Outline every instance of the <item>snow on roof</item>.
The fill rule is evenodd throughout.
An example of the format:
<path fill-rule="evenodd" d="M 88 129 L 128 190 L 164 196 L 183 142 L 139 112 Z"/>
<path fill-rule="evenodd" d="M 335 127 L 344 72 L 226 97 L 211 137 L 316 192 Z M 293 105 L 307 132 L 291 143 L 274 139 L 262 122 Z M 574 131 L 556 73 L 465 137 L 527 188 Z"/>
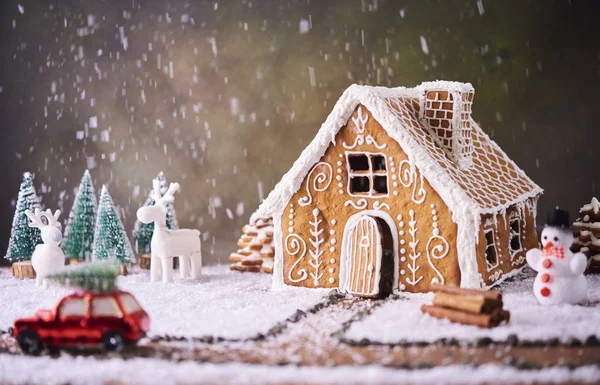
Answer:
<path fill-rule="evenodd" d="M 473 149 L 472 166 L 464 171 L 458 164 L 451 160 L 434 139 L 425 122 L 418 117 L 425 91 L 440 90 L 465 93 L 474 91 L 470 83 L 438 81 L 424 83 L 414 88 L 397 87 L 393 88 L 352 85 L 343 94 L 313 140 L 303 151 L 292 167 L 251 217 L 251 223 L 261 217 L 273 216 L 281 213 L 291 197 L 301 186 L 303 180 L 314 164 L 319 161 L 342 127 L 346 125 L 351 115 L 359 104 L 365 106 L 391 137 L 396 140 L 407 154 L 412 167 L 416 166 L 448 206 L 455 216 L 468 213 L 477 216 L 481 214 L 501 211 L 516 203 L 541 194 L 543 190 L 532 181 L 481 129 L 471 118 Z"/>

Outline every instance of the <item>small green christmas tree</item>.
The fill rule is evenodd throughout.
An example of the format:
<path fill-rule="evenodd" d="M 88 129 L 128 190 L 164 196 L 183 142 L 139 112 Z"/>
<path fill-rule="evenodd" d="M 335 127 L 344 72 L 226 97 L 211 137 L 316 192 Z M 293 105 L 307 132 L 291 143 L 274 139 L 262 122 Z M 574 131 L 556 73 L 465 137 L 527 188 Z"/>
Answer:
<path fill-rule="evenodd" d="M 151 241 L 154 229 L 154 222 L 146 224 L 136 220 L 132 235 L 136 253 L 141 254 L 149 254 L 150 252 Z M 166 224 L 168 229 L 177 229 L 178 225 L 175 211 L 173 203 L 169 202 L 167 206 Z M 160 184 L 160 190 L 161 194 L 165 194 L 168 189 L 168 184 L 164 175 L 161 171 L 156 178 Z M 151 191 L 143 206 L 151 206 L 155 204 L 153 197 L 152 190 Z"/>
<path fill-rule="evenodd" d="M 8 248 L 5 258 L 12 262 L 26 261 L 31 259 L 32 254 L 37 244 L 42 243 L 41 238 L 40 229 L 29 227 L 30 220 L 25 214 L 26 209 L 33 211 L 37 208 L 41 208 L 41 206 L 33 185 L 33 177 L 31 173 L 27 172 L 23 176 L 23 180 L 20 186 L 12 227 Z"/>
<path fill-rule="evenodd" d="M 92 180 L 88 169 L 83 176 L 70 213 L 65 231 L 65 238 L 62 249 L 68 257 L 79 260 L 88 260 L 91 258 L 94 235 L 94 227 L 96 218 L 97 202 Z"/>
<path fill-rule="evenodd" d="M 88 264 L 74 266 L 66 268 L 53 274 L 48 277 L 62 285 L 72 287 L 91 292 L 111 292 L 116 290 L 116 279 L 119 274 L 119 265 L 112 262 L 97 262 Z"/>
<path fill-rule="evenodd" d="M 119 218 L 116 208 L 105 186 L 102 189 L 97 213 L 92 253 L 92 260 L 117 260 L 123 264 L 135 261 L 130 242 L 123 228 L 122 222 Z"/>

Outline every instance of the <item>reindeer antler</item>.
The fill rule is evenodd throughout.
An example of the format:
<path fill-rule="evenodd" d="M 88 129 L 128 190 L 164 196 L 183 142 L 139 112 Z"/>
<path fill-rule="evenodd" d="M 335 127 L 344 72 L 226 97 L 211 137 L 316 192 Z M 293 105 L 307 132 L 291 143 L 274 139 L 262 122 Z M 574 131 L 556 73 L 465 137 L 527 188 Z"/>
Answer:
<path fill-rule="evenodd" d="M 153 198 L 157 204 L 162 203 L 169 203 L 173 202 L 174 198 L 174 193 L 179 189 L 180 185 L 177 183 L 170 183 L 169 187 L 167 191 L 164 195 L 161 195 L 160 190 L 160 183 L 157 179 L 153 179 Z"/>
<path fill-rule="evenodd" d="M 61 228 L 61 224 L 58 219 L 62 211 L 58 210 L 53 214 L 49 208 L 44 212 L 37 208 L 33 214 L 29 209 L 24 212 L 31 221 L 28 227 L 35 227 L 40 228 L 48 226 L 54 226 L 60 229 Z M 47 223 L 45 223 L 41 220 L 45 216 Z"/>

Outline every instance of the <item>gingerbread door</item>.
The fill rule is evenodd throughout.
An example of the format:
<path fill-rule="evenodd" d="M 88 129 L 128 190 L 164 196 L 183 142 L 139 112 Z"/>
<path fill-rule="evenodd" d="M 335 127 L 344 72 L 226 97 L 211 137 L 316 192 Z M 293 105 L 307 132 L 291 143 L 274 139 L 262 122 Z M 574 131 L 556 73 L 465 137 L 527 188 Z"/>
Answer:
<path fill-rule="evenodd" d="M 367 297 L 377 297 L 380 293 L 380 287 L 381 269 L 383 246 L 382 227 L 376 219 L 366 214 L 347 224 L 350 227 L 345 230 L 344 251 L 344 257 L 346 277 L 343 289 L 349 293 L 355 295 Z"/>

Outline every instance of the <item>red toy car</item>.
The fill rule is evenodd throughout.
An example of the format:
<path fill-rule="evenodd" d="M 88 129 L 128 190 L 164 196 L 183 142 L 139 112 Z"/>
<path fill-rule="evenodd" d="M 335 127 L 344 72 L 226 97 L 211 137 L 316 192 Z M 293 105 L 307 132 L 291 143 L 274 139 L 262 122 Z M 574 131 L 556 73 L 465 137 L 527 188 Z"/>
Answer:
<path fill-rule="evenodd" d="M 38 354 L 44 347 L 55 348 L 67 346 L 86 346 L 101 345 L 108 350 L 121 351 L 126 343 L 135 343 L 146 335 L 150 322 L 149 317 L 136 300 L 130 293 L 122 291 L 115 291 L 108 293 L 77 292 L 61 299 L 54 310 L 38 310 L 33 317 L 17 319 L 14 323 L 14 329 L 10 330 L 11 334 L 16 338 L 23 352 L 30 354 Z"/>

